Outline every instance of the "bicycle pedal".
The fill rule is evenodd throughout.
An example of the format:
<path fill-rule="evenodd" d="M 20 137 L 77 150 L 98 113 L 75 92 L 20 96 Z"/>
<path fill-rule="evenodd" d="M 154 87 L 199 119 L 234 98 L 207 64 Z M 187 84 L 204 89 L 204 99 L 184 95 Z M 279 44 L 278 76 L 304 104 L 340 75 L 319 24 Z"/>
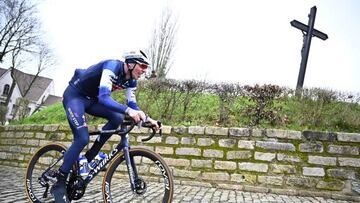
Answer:
<path fill-rule="evenodd" d="M 53 183 L 55 183 L 57 181 L 56 174 L 55 172 L 49 171 L 49 172 L 44 174 L 43 177 L 47 183 L 49 180 Z"/>

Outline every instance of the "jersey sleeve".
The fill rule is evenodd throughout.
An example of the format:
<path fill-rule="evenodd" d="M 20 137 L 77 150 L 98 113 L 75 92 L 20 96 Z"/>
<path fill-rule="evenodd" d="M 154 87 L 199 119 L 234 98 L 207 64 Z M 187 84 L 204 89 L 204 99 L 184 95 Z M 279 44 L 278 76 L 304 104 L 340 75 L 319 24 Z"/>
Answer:
<path fill-rule="evenodd" d="M 115 74 L 117 65 L 116 61 L 108 61 L 104 64 L 101 77 L 99 87 L 98 101 L 105 106 L 114 111 L 122 113 L 125 113 L 127 106 L 121 104 L 117 102 L 111 98 L 111 93 L 113 81 L 115 77 Z"/>

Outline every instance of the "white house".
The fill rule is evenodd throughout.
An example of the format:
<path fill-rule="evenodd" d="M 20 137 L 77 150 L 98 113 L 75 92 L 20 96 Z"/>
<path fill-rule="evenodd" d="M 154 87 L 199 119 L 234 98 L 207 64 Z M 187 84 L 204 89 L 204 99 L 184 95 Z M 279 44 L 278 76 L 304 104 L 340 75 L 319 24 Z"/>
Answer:
<path fill-rule="evenodd" d="M 42 108 L 61 101 L 62 98 L 54 95 L 54 83 L 52 79 L 40 76 L 37 76 L 29 91 L 25 97 L 30 102 L 27 109 L 28 115 L 32 114 L 36 108 L 40 106 Z M 24 98 L 25 92 L 28 87 L 35 76 L 15 69 L 15 77 L 17 82 L 12 95 L 8 107 L 8 111 L 5 119 L 13 119 L 15 110 L 18 107 L 17 102 L 18 98 Z M 12 82 L 11 74 L 10 69 L 4 69 L 0 68 L 0 103 L 5 103 L 6 99 L 9 94 Z"/>

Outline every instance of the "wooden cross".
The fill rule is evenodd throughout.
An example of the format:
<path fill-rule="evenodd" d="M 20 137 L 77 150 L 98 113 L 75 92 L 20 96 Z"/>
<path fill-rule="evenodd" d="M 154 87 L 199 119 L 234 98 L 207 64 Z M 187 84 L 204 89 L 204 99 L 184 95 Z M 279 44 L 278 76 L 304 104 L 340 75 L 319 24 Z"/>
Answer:
<path fill-rule="evenodd" d="M 313 36 L 317 37 L 323 40 L 325 40 L 329 37 L 324 33 L 315 29 L 314 30 L 315 18 L 317 9 L 315 5 L 314 7 L 311 8 L 310 13 L 308 16 L 309 18 L 308 25 L 306 25 L 296 20 L 291 21 L 290 24 L 294 27 L 302 31 L 303 33 L 303 44 L 301 52 L 302 59 L 301 62 L 300 67 L 297 84 L 296 89 L 298 94 L 300 88 L 301 90 L 303 86 L 306 69 L 309 52 L 311 43 L 311 40 Z"/>

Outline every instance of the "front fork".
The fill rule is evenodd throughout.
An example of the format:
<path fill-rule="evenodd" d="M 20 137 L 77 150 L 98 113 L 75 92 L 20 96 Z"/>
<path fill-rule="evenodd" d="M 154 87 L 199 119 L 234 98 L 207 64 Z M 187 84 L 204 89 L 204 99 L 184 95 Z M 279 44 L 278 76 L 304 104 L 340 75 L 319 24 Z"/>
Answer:
<path fill-rule="evenodd" d="M 138 180 L 138 174 L 134 159 L 134 157 L 130 156 L 129 150 L 130 150 L 128 137 L 129 138 L 128 134 L 122 136 L 121 142 L 122 142 L 124 156 L 126 163 L 128 171 L 131 187 L 132 191 L 136 192 L 135 191 L 136 189 L 135 185 L 135 181 Z"/>

